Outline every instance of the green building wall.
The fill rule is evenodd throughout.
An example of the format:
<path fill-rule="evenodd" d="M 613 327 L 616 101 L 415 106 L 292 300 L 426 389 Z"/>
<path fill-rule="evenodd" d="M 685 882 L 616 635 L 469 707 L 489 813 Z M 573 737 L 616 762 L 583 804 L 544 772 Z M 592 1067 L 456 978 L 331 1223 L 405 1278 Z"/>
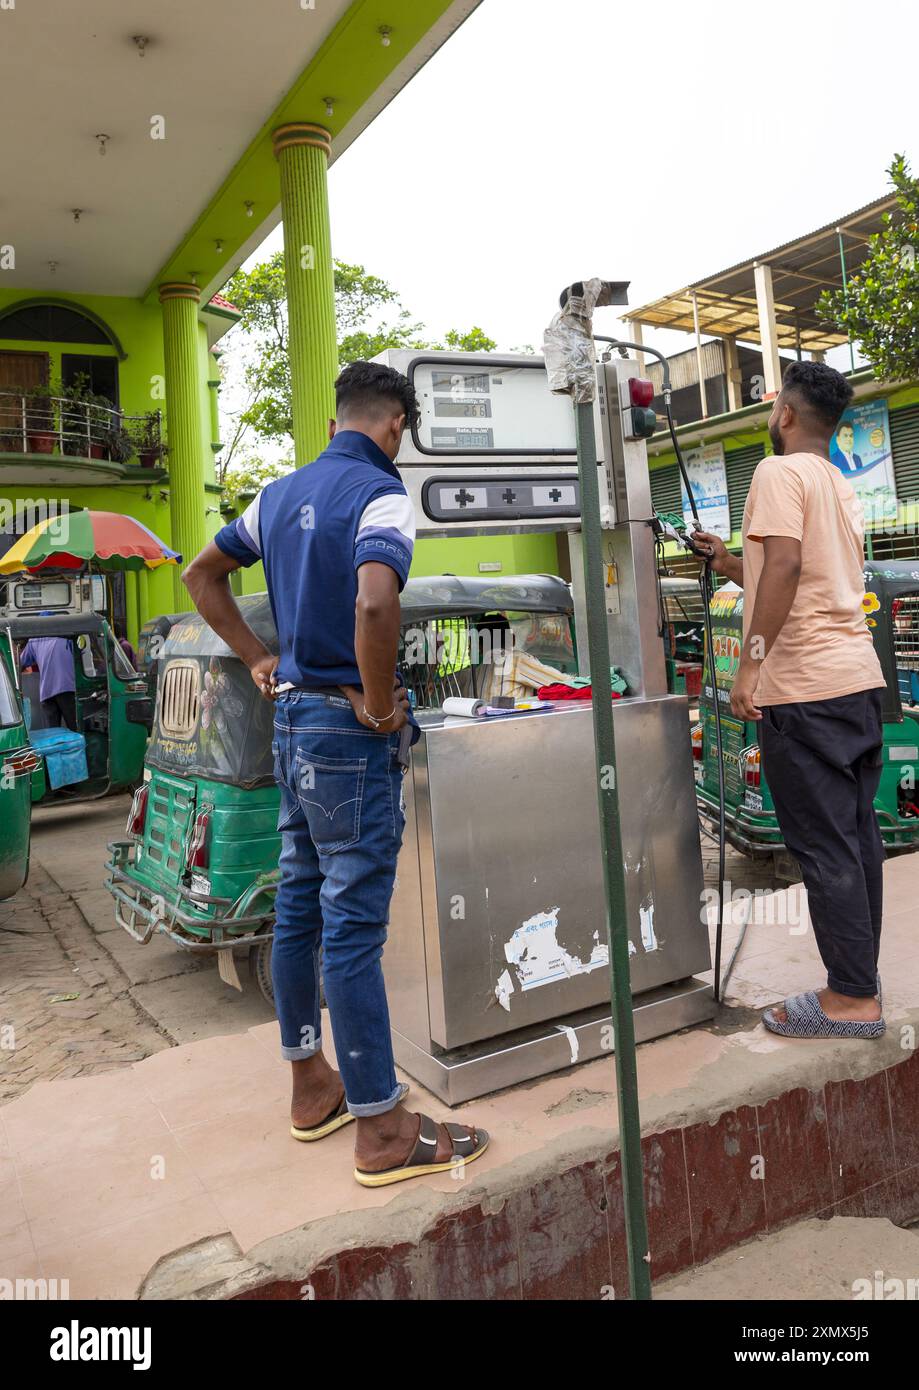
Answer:
<path fill-rule="evenodd" d="M 748 407 L 737 419 L 737 429 L 727 435 L 720 433 L 706 442 L 723 444 L 726 456 L 729 490 L 731 485 L 731 455 L 755 447 L 762 447 L 764 457 L 773 454 L 772 446 L 765 420 L 761 423 L 749 419 L 750 412 Z M 887 401 L 890 416 L 919 404 L 919 385 L 912 383 L 891 387 L 872 381 L 872 387 L 866 395 L 858 397 L 860 401 L 875 399 Z M 653 494 L 655 490 L 655 474 L 664 469 L 675 468 L 676 458 L 672 447 L 661 447 L 659 453 L 651 455 L 649 459 Z M 901 517 L 905 523 L 919 526 L 919 498 L 912 494 L 907 498 L 899 487 L 901 501 L 905 504 Z M 668 559 L 683 558 L 687 554 L 675 545 L 668 545 L 664 551 Z M 739 549 L 742 543 L 741 530 L 736 528 L 727 544 L 732 548 Z M 684 452 L 699 446 L 699 441 L 680 440 Z M 704 436 L 704 428 L 694 421 L 693 432 Z M 898 471 L 898 454 L 894 444 L 894 469 Z M 859 374 L 856 380 L 870 379 L 870 373 Z M 651 442 L 652 449 L 658 446 L 658 439 Z M 904 466 L 901 458 L 899 468 Z"/>
<path fill-rule="evenodd" d="M 477 537 L 453 537 L 445 539 L 420 539 L 416 544 L 411 574 L 415 577 L 427 577 L 446 573 L 470 576 L 479 575 L 479 565 L 500 563 L 502 575 L 529 574 L 559 574 L 559 561 L 557 540 L 554 534 L 523 534 Z"/>
<path fill-rule="evenodd" d="M 159 304 L 147 304 L 135 299 L 62 293 L 53 295 L 20 289 L 0 291 L 0 312 L 24 300 L 51 300 L 84 311 L 101 320 L 118 340 L 123 358 L 114 345 L 13 340 L 4 336 L 0 318 L 0 350 L 48 353 L 50 383 L 60 381 L 62 354 L 73 354 L 111 358 L 118 362 L 119 406 L 126 416 L 139 416 L 155 410 L 162 410 L 168 436 L 164 384 L 163 320 Z M 0 454 L 0 493 L 12 505 L 43 500 L 132 516 L 155 532 L 169 546 L 173 543 L 168 480 L 139 478 L 99 485 L 49 486 L 41 481 L 42 456 L 35 456 L 35 477 L 31 482 L 11 484 L 4 481 L 4 458 Z M 207 538 L 213 538 L 222 523 L 219 512 L 221 493 L 216 481 L 213 388 L 209 385 L 217 370 L 208 346 L 206 325 L 198 323 L 200 446 L 202 475 L 201 508 L 205 516 Z M 175 609 L 171 566 L 166 566 L 139 579 L 131 574 L 125 578 L 129 637 L 136 641 L 138 626 L 151 617 Z M 21 470 L 21 458 L 13 465 Z"/>

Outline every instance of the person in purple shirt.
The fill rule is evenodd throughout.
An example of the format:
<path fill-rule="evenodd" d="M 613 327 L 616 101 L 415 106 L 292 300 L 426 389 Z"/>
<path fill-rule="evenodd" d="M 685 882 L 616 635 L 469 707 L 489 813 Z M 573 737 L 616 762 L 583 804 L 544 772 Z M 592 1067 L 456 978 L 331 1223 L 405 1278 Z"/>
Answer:
<path fill-rule="evenodd" d="M 32 637 L 20 653 L 20 668 L 37 667 L 39 674 L 39 690 L 41 705 L 49 728 L 66 727 L 76 733 L 77 727 L 74 660 L 70 640 L 61 636 Z"/>

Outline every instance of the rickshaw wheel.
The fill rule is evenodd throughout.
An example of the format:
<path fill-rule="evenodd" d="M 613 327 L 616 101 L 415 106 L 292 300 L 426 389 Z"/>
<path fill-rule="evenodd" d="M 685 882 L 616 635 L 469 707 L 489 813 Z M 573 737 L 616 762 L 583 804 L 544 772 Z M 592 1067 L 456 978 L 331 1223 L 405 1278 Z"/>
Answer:
<path fill-rule="evenodd" d="M 271 963 L 272 941 L 268 939 L 252 947 L 250 953 L 250 971 L 255 977 L 261 992 L 266 1001 L 274 1007 L 275 1001 L 273 983 L 271 971 Z"/>
<path fill-rule="evenodd" d="M 252 947 L 249 954 L 250 974 L 255 977 L 263 997 L 274 1007 L 275 1001 L 271 965 L 272 941 L 266 940 Z M 320 977 L 320 1008 L 325 1009 L 326 1001 L 323 982 Z"/>

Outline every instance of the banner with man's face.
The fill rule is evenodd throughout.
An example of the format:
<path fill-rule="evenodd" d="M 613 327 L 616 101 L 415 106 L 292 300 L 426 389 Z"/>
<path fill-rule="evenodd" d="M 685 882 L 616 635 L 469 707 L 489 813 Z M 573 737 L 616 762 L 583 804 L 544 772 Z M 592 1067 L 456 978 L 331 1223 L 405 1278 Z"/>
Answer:
<path fill-rule="evenodd" d="M 864 507 L 867 522 L 881 518 L 896 507 L 896 492 L 887 400 L 876 400 L 856 404 L 847 409 L 831 441 L 830 460 L 852 484 Z"/>

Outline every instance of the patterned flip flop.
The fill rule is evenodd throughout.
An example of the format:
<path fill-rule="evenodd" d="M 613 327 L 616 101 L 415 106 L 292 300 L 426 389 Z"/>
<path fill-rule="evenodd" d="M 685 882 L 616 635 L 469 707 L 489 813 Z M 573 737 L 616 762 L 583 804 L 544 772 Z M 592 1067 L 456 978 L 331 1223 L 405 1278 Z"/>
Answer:
<path fill-rule="evenodd" d="M 878 1039 L 884 1036 L 887 1027 L 883 1018 L 874 1022 L 833 1020 L 826 1015 L 819 1002 L 818 994 L 812 991 L 788 999 L 785 1004 L 786 1021 L 780 1022 L 772 1009 L 766 1011 L 763 1016 L 764 1025 L 773 1033 L 784 1037 L 799 1039 L 844 1038 L 849 1039 Z"/>

